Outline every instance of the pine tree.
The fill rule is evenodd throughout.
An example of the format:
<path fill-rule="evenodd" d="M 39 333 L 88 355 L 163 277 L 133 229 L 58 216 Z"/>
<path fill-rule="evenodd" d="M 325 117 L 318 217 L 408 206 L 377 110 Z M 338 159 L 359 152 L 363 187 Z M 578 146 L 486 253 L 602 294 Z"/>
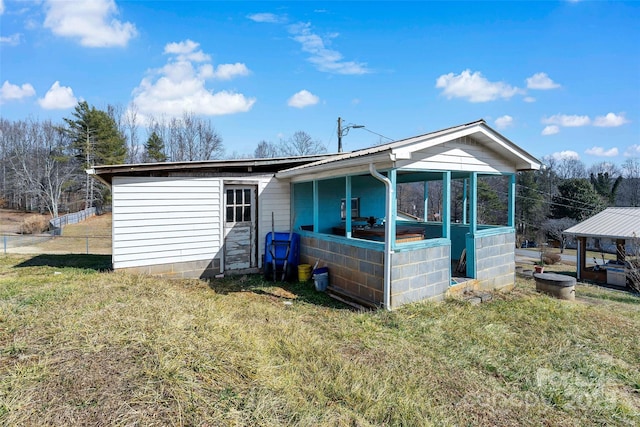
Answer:
<path fill-rule="evenodd" d="M 165 146 L 163 141 L 159 135 L 154 131 L 153 131 L 149 137 L 145 145 L 145 158 L 147 162 L 163 162 L 167 160 L 167 156 L 165 153 Z"/>
<path fill-rule="evenodd" d="M 107 113 L 89 105 L 86 101 L 81 101 L 75 108 L 71 118 L 64 119 L 67 126 L 66 132 L 72 140 L 74 149 L 78 158 L 84 159 L 84 166 L 89 167 L 93 165 L 116 164 L 122 164 L 127 156 L 126 138 L 118 130 L 116 123 Z"/>

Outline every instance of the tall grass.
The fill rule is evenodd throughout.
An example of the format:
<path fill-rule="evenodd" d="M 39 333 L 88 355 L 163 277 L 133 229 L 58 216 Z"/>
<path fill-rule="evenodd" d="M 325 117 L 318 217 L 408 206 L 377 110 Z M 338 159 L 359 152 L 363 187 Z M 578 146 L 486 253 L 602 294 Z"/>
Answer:
<path fill-rule="evenodd" d="M 0 259 L 0 405 L 1 425 L 357 425 L 637 425 L 640 421 L 640 305 L 636 296 L 579 286 L 577 303 L 563 302 L 536 294 L 529 282 L 521 281 L 512 293 L 495 296 L 492 302 L 474 307 L 454 299 L 440 304 L 414 304 L 393 312 L 356 312 L 312 290 L 308 284 L 275 285 L 255 276 L 244 276 L 207 283 L 199 281 L 173 281 L 72 267 L 33 266 L 18 257 Z"/>

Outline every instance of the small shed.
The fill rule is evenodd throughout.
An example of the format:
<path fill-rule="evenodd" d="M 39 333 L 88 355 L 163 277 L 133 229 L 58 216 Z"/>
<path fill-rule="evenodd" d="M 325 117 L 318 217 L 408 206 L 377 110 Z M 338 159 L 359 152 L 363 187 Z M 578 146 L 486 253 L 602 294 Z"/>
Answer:
<path fill-rule="evenodd" d="M 97 166 L 89 172 L 111 186 L 113 198 L 113 268 L 181 277 L 208 277 L 221 272 L 256 271 L 261 268 L 265 237 L 272 229 L 271 217 L 275 218 L 275 231 L 293 230 L 300 235 L 301 262 L 329 267 L 331 294 L 365 305 L 390 309 L 412 302 L 426 299 L 439 300 L 455 290 L 470 288 L 497 289 L 513 286 L 515 282 L 515 216 L 516 175 L 519 171 L 539 169 L 541 162 L 481 120 L 353 152 L 291 158 Z M 478 201 L 483 177 L 497 177 L 503 183 L 500 223 L 486 223 L 479 218 Z M 412 218 L 398 210 L 397 193 L 405 182 L 423 188 L 424 218 Z M 438 197 L 438 212 L 428 212 L 429 200 Z M 465 190 L 458 200 L 452 197 L 454 185 Z M 435 182 L 439 193 L 429 193 Z"/>
<path fill-rule="evenodd" d="M 564 231 L 566 235 L 575 237 L 578 243 L 577 248 L 577 279 L 586 280 L 598 283 L 605 283 L 620 286 L 625 286 L 624 271 L 628 252 L 637 253 L 638 238 L 640 237 L 640 207 L 610 207 L 586 220 L 571 227 Z M 615 242 L 616 254 L 616 261 L 603 266 L 586 267 L 587 238 L 609 239 Z"/>

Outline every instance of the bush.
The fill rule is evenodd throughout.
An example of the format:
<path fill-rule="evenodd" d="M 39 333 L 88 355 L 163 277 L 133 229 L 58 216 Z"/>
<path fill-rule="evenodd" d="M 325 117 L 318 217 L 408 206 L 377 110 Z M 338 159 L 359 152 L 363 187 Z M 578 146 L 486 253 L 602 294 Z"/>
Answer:
<path fill-rule="evenodd" d="M 20 226 L 20 232 L 23 234 L 34 234 L 41 233 L 47 230 L 49 226 L 49 222 L 47 218 L 39 215 L 33 215 L 26 217 Z"/>
<path fill-rule="evenodd" d="M 561 255 L 557 253 L 547 252 L 546 251 L 543 255 L 542 259 L 545 264 L 552 265 L 560 262 L 561 260 Z"/>

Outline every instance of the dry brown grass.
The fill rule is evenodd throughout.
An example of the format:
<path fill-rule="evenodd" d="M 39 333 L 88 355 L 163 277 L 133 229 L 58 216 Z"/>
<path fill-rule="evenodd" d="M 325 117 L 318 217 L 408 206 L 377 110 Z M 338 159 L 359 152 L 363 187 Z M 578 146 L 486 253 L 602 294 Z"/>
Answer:
<path fill-rule="evenodd" d="M 25 234 L 39 234 L 49 229 L 49 223 L 48 219 L 40 215 L 28 215 L 22 222 L 20 226 L 20 233 Z"/>
<path fill-rule="evenodd" d="M 0 425 L 330 425 L 343 426 L 416 425 L 566 425 L 637 425 L 640 420 L 640 298 L 579 285 L 575 304 L 536 294 L 530 281 L 521 281 L 510 294 L 496 295 L 493 302 L 476 306 L 453 300 L 440 304 L 414 304 L 392 312 L 355 312 L 313 291 L 309 284 L 275 286 L 256 276 L 223 279 L 210 285 L 200 281 L 169 281 L 150 277 L 98 272 L 87 268 L 86 259 L 77 256 L 30 259 L 5 257 L 0 260 L 0 401 Z M 72 266 L 85 261 L 82 268 Z"/>

